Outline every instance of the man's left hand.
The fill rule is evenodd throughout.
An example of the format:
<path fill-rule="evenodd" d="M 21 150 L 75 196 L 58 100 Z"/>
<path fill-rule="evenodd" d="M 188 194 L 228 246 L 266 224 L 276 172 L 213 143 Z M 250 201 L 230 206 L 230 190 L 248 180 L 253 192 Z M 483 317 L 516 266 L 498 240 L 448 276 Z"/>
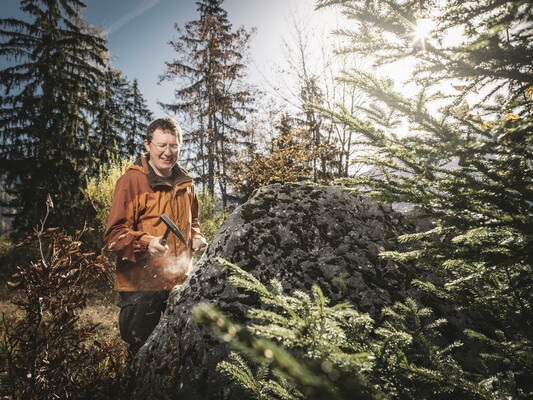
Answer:
<path fill-rule="evenodd" d="M 194 253 L 204 253 L 207 248 L 207 241 L 202 237 L 196 237 L 198 238 L 193 238 L 192 243 L 192 249 Z"/>

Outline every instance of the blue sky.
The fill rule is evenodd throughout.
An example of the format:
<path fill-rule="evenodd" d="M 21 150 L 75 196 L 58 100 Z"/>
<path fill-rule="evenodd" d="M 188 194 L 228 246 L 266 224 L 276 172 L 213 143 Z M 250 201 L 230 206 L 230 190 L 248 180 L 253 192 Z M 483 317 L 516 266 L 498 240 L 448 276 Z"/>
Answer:
<path fill-rule="evenodd" d="M 164 72 L 164 62 L 173 60 L 174 55 L 168 43 L 175 35 L 174 23 L 182 26 L 189 21 L 198 19 L 196 8 L 196 0 L 86 0 L 85 19 L 90 23 L 101 27 L 107 32 L 108 46 L 113 58 L 113 65 L 120 70 L 131 80 L 137 78 L 141 90 L 153 112 L 157 115 L 163 114 L 156 101 L 171 101 L 174 88 L 171 82 L 165 82 L 158 86 L 158 76 Z M 291 12 L 300 15 L 310 14 L 314 6 L 314 0 L 225 0 L 222 6 L 228 13 L 228 18 L 235 28 L 242 26 L 248 29 L 254 27 L 258 30 L 251 42 L 251 54 L 252 64 L 249 71 L 252 81 L 260 86 L 264 84 L 262 76 L 269 74 L 275 67 L 283 62 L 281 47 L 281 40 L 288 35 Z M 18 0 L 1 0 L 1 17 L 21 17 Z"/>

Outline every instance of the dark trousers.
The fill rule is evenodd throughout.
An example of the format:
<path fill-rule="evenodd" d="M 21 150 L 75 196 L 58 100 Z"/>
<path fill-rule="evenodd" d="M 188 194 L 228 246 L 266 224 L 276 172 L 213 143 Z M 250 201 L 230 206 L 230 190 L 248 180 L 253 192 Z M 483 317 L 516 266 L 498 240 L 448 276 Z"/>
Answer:
<path fill-rule="evenodd" d="M 130 350 L 134 355 L 141 348 L 157 325 L 163 312 L 165 311 L 169 294 L 169 291 L 160 291 L 156 292 L 120 292 L 121 299 L 120 306 L 119 323 L 120 333 L 123 340 L 129 344 Z"/>

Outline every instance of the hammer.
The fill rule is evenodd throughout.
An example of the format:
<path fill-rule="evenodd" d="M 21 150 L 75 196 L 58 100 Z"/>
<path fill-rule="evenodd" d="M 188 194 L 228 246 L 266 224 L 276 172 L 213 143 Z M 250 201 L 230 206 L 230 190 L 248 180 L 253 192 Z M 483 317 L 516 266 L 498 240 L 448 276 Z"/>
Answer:
<path fill-rule="evenodd" d="M 160 241 L 160 244 L 164 246 L 167 242 L 168 237 L 170 232 L 174 233 L 182 243 L 187 247 L 187 243 L 183 235 L 177 226 L 164 214 L 163 213 L 160 217 L 160 218 L 166 226 L 167 227 L 166 231 L 162 237 Z"/>

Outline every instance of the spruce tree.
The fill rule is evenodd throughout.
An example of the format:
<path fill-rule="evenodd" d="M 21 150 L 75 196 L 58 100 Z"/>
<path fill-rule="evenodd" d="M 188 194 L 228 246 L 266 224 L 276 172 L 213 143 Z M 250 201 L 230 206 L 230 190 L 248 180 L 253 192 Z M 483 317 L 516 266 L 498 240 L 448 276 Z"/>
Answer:
<path fill-rule="evenodd" d="M 139 88 L 137 79 L 134 79 L 132 83 L 128 85 L 128 89 L 126 93 L 125 104 L 125 108 L 123 118 L 123 127 L 125 135 L 126 147 L 127 156 L 134 157 L 143 152 L 143 141 L 146 134 L 147 128 L 153 117 L 152 113 L 148 107 L 144 98 Z"/>
<path fill-rule="evenodd" d="M 228 201 L 228 191 L 227 170 L 239 145 L 246 141 L 246 134 L 240 125 L 249 109 L 252 98 L 250 89 L 242 82 L 246 69 L 244 62 L 251 33 L 243 28 L 233 30 L 227 17 L 227 13 L 222 7 L 223 0 L 204 0 L 197 2 L 200 18 L 185 25 L 184 30 L 177 25 L 178 39 L 169 42 L 176 54 L 176 59 L 166 63 L 166 70 L 161 80 L 176 80 L 179 86 L 175 93 L 175 102 L 161 105 L 166 109 L 179 114 L 184 118 L 183 122 L 190 124 L 184 139 L 184 153 L 191 165 L 192 170 L 198 175 L 202 184 L 213 194 L 217 185 L 225 206 Z"/>
<path fill-rule="evenodd" d="M 124 136 L 124 130 L 123 117 L 125 109 L 125 104 L 128 99 L 128 83 L 119 71 L 108 66 L 105 72 L 103 84 L 100 93 L 99 106 L 93 121 L 93 128 L 94 134 L 90 137 L 91 147 L 98 150 L 91 155 L 94 157 L 95 165 L 99 163 L 108 164 L 114 156 L 124 158 L 126 154 L 126 140 Z"/>
<path fill-rule="evenodd" d="M 0 72 L 0 81 L 2 96 L 0 102 L 1 151 L 2 167 L 8 174 L 7 187 L 13 196 L 13 204 L 18 210 L 13 224 L 17 228 L 28 228 L 35 225 L 42 215 L 47 194 L 51 195 L 56 205 L 55 219 L 64 221 L 69 220 L 70 227 L 80 205 L 82 176 L 87 170 L 91 151 L 88 141 L 90 131 L 89 116 L 94 113 L 98 90 L 102 77 L 103 59 L 106 49 L 104 39 L 89 33 L 80 13 L 85 4 L 79 0 L 21 0 L 20 9 L 28 16 L 23 20 L 6 18 L 0 20 L 0 55 L 8 60 L 9 66 Z"/>
<path fill-rule="evenodd" d="M 365 137 L 368 153 L 361 161 L 372 167 L 369 173 L 350 182 L 359 189 L 385 201 L 414 205 L 433 224 L 430 228 L 402 238 L 411 246 L 408 252 L 382 254 L 400 260 L 411 259 L 441 277 L 442 285 L 419 280 L 418 284 L 443 301 L 455 302 L 459 311 L 478 312 L 499 328 L 468 334 L 489 344 L 493 351 L 489 358 L 501 384 L 516 388 L 515 398 L 526 397 L 532 393 L 533 361 L 530 350 L 533 346 L 532 278 L 533 274 L 532 206 L 533 202 L 532 170 L 533 80 L 533 6 L 530 1 L 515 0 L 509 1 L 357 1 L 323 0 L 318 4 L 339 7 L 349 22 L 349 28 L 339 31 L 350 42 L 345 51 L 355 57 L 370 57 L 372 73 L 364 69 L 348 71 L 340 78 L 362 92 L 369 100 L 353 114 L 341 109 L 331 111 L 331 115 Z M 416 95 L 409 95 L 395 89 L 380 67 L 394 63 L 396 70 L 407 67 L 412 71 L 408 83 L 418 88 Z"/>
<path fill-rule="evenodd" d="M 244 389 L 255 399 L 406 399 L 506 399 L 517 393 L 512 386 L 500 386 L 497 378 L 466 372 L 453 357 L 454 350 L 464 348 L 460 342 L 443 345 L 441 330 L 447 321 L 435 318 L 430 309 L 419 306 L 415 300 L 409 298 L 383 310 L 385 316 L 379 324 L 368 315 L 357 311 L 353 306 L 345 303 L 330 305 L 330 301 L 317 286 L 313 286 L 310 294 L 299 291 L 290 294 L 284 293 L 283 284 L 275 279 L 267 286 L 239 267 L 224 260 L 217 259 L 228 271 L 228 282 L 245 292 L 252 293 L 260 299 L 260 306 L 249 308 L 247 326 L 237 325 L 211 305 L 201 304 L 192 309 L 197 321 L 213 328 L 220 338 L 236 351 L 229 354 L 228 358 L 218 364 L 218 370 Z"/>
<path fill-rule="evenodd" d="M 96 164 L 105 164 L 113 163 L 120 159 L 132 158 L 140 154 L 143 150 L 143 140 L 146 134 L 146 129 L 152 118 L 152 113 L 148 108 L 145 100 L 139 90 L 137 80 L 130 83 L 120 71 L 108 66 L 105 75 L 98 111 L 93 121 L 94 135 L 90 138 L 98 152 L 92 153 Z"/>

